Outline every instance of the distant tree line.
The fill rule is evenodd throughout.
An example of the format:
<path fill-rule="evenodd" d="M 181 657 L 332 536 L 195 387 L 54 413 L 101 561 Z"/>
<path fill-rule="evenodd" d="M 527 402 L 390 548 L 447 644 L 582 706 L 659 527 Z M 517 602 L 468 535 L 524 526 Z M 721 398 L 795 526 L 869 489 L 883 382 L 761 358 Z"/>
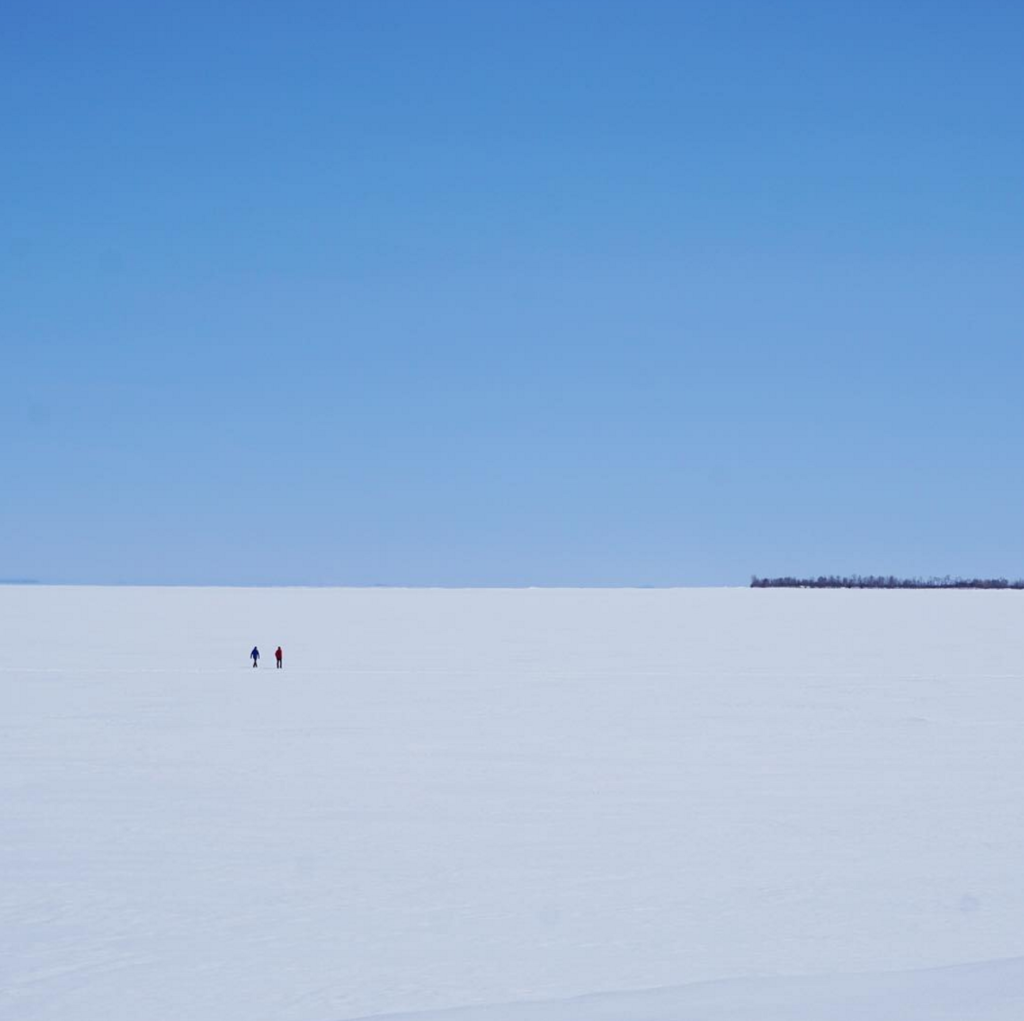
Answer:
<path fill-rule="evenodd" d="M 770 578 L 752 577 L 751 588 L 801 588 L 824 589 L 990 589 L 994 590 L 1007 589 L 1024 590 L 1024 580 L 990 579 L 968 579 L 946 576 L 940 577 L 904 579 L 893 576 L 856 575 L 846 576 L 831 575 L 814 578 L 780 577 Z"/>

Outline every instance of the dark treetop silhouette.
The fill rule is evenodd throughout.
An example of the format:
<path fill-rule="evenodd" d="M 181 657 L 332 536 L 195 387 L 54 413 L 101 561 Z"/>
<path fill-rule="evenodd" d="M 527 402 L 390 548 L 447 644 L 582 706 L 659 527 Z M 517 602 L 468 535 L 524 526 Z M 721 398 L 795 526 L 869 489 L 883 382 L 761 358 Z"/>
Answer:
<path fill-rule="evenodd" d="M 993 579 L 973 579 L 953 578 L 949 576 L 924 579 L 902 579 L 891 576 L 839 576 L 832 575 L 804 579 L 791 577 L 763 578 L 752 576 L 751 588 L 826 588 L 831 589 L 846 588 L 869 589 L 1008 589 L 1019 590 L 1024 589 L 1024 580 L 1009 581 L 1005 578 Z"/>

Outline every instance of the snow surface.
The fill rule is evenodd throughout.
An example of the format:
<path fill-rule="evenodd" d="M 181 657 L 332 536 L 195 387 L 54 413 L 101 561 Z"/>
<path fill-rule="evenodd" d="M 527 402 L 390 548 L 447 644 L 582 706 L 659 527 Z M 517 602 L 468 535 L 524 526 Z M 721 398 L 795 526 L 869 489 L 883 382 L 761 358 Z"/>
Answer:
<path fill-rule="evenodd" d="M 420 1021 L 996 1021 L 1024 1018 L 1024 593 L 695 590 L 238 590 L 0 587 L 0 1018 L 21 1021 L 332 1021 L 405 1011 Z M 254 672 L 245 657 L 255 641 L 266 657 Z M 272 649 L 284 645 L 285 671 L 273 670 Z"/>

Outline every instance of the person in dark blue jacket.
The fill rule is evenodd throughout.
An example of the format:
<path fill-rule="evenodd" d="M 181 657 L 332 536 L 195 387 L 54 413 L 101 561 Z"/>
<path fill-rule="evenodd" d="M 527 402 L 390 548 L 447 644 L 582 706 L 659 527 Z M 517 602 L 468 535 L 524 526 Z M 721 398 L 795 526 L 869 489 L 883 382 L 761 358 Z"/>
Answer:
<path fill-rule="evenodd" d="M 252 665 L 254 669 L 258 666 L 258 662 L 260 655 L 258 647 L 254 646 L 250 654 L 250 658 L 252 659 Z"/>

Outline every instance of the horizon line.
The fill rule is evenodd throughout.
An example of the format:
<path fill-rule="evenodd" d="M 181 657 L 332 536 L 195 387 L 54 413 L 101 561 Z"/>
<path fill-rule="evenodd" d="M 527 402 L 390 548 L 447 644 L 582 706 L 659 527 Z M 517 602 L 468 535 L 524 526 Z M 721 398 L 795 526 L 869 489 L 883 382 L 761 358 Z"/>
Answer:
<path fill-rule="evenodd" d="M 636 589 L 664 590 L 698 588 L 750 588 L 749 583 L 693 583 L 665 584 L 623 583 L 619 584 L 543 583 L 446 584 L 442 583 L 386 583 L 232 582 L 159 582 L 113 581 L 100 582 L 86 581 L 44 581 L 35 579 L 15 580 L 0 579 L 0 588 L 34 587 L 153 588 L 204 588 L 217 589 L 226 588 L 249 589 L 375 589 L 472 590 L 591 589 L 599 590 Z"/>

